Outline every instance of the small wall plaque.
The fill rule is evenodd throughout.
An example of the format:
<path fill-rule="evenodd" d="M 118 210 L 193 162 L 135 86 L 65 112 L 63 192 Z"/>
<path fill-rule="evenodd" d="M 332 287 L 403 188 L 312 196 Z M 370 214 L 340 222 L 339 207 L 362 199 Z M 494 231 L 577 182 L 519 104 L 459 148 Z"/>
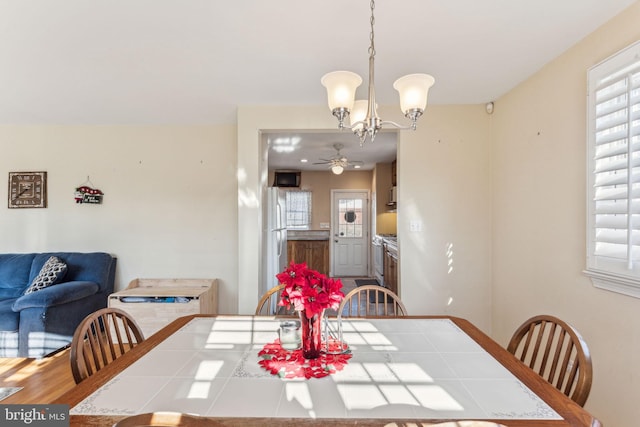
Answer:
<path fill-rule="evenodd" d="M 74 198 L 77 204 L 101 204 L 103 200 L 104 193 L 100 190 L 93 187 L 93 185 L 89 179 L 87 176 L 87 181 L 82 185 L 75 189 Z"/>

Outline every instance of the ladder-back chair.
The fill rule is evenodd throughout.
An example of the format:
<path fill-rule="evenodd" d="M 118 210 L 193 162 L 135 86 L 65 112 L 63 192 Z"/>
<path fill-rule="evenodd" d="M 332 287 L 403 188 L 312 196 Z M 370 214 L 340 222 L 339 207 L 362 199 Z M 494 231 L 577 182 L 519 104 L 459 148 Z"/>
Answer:
<path fill-rule="evenodd" d="M 143 341 L 144 337 L 135 320 L 122 310 L 115 308 L 104 308 L 87 316 L 76 329 L 72 340 L 70 352 L 70 359 L 72 371 L 76 383 L 80 383 L 84 379 L 94 374 Z"/>
<path fill-rule="evenodd" d="M 592 381 L 592 364 L 588 347 L 579 333 L 570 325 L 555 317 L 547 315 L 540 315 L 532 318 L 523 323 L 516 331 L 508 344 L 507 349 L 524 363 L 578 404 L 583 406 L 588 398 Z"/>

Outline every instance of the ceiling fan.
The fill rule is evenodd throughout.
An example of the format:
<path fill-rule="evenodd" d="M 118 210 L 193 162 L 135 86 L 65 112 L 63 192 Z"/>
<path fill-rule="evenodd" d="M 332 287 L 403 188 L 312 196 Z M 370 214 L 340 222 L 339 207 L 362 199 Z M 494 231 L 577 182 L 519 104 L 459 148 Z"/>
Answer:
<path fill-rule="evenodd" d="M 354 166 L 356 169 L 362 166 L 364 162 L 360 161 L 350 161 L 339 152 L 345 146 L 340 143 L 334 143 L 333 147 L 336 151 L 336 155 L 329 159 L 318 159 L 321 161 L 313 163 L 315 165 L 319 165 L 323 164 L 327 165 L 332 172 L 337 175 L 341 174 L 348 166 Z"/>

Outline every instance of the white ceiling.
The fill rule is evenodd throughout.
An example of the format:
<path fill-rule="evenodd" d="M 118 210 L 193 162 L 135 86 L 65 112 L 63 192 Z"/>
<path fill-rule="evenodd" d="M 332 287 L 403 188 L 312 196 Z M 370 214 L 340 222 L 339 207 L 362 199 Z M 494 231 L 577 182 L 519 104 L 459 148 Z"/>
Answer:
<path fill-rule="evenodd" d="M 369 39 L 369 0 L 235 0 L 231 1 L 199 0 L 0 0 L 0 124 L 172 124 L 234 123 L 237 105 L 324 105 L 326 95 L 318 80 L 326 72 L 345 68 L 366 77 Z M 376 7 L 376 92 L 378 104 L 396 104 L 392 81 L 405 74 L 419 72 L 431 73 L 437 80 L 429 95 L 431 104 L 478 104 L 496 99 L 636 0 L 378 0 Z M 365 98 L 366 83 L 359 90 L 357 98 Z"/>
<path fill-rule="evenodd" d="M 372 170 L 376 163 L 387 163 L 392 161 L 396 158 L 397 146 L 397 133 L 384 131 L 378 134 L 373 143 L 367 142 L 360 148 L 359 139 L 354 134 L 347 130 L 342 132 L 337 131 L 333 132 L 290 132 L 272 133 L 265 135 L 268 140 L 270 149 L 268 156 L 269 169 L 292 169 L 322 171 L 330 169 L 330 165 L 314 165 L 313 163 L 338 157 L 334 144 L 343 144 L 339 157 L 344 157 L 353 162 L 363 162 L 359 170 Z M 356 170 L 353 166 L 349 165 L 345 170 Z M 308 161 L 302 164 L 303 159 Z"/>

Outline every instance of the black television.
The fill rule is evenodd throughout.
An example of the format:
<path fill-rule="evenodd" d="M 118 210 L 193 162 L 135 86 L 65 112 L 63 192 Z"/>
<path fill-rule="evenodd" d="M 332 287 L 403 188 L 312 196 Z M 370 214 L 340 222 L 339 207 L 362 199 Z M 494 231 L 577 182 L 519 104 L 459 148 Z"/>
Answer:
<path fill-rule="evenodd" d="M 273 187 L 299 187 L 301 179 L 301 171 L 274 171 L 274 180 Z"/>

